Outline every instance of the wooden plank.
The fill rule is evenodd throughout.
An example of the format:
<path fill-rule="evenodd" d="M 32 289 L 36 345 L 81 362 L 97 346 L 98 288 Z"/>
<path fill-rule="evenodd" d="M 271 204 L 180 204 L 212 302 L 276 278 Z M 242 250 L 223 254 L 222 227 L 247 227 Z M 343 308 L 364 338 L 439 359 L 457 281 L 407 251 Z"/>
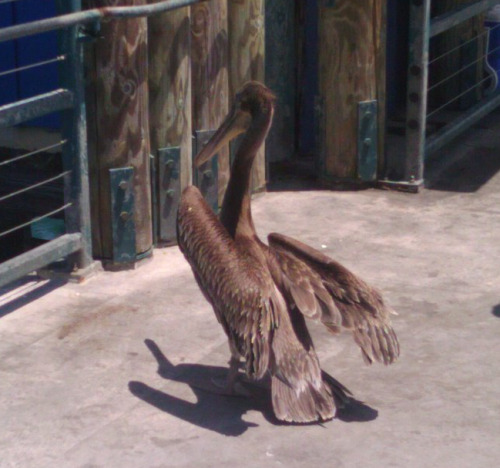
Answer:
<path fill-rule="evenodd" d="M 296 144 L 296 102 L 297 76 L 296 71 L 297 67 L 295 0 L 276 0 L 265 4 L 266 29 L 265 54 L 266 61 L 265 68 L 266 85 L 273 90 L 277 97 L 277 101 L 273 120 L 273 124 L 266 141 L 266 159 L 269 163 L 293 158 Z"/>
<path fill-rule="evenodd" d="M 320 1 L 319 20 L 319 79 L 320 93 L 324 101 L 324 110 L 325 126 L 324 145 L 326 177 L 353 179 L 357 178 L 357 107 L 359 102 L 381 98 L 384 102 L 381 80 L 385 79 L 377 68 L 384 52 L 382 48 L 383 40 L 379 31 L 384 30 L 383 19 L 382 0 L 337 0 L 334 2 Z"/>
<path fill-rule="evenodd" d="M 192 182 L 192 149 L 191 138 L 192 130 L 191 107 L 190 31 L 190 8 L 183 8 L 165 13 L 151 16 L 148 21 L 149 81 L 149 107 L 151 152 L 157 158 L 157 151 L 162 148 L 179 146 L 181 150 L 180 175 L 181 190 Z M 155 0 L 149 0 L 149 3 L 155 3 Z"/>
<path fill-rule="evenodd" d="M 228 0 L 229 61 L 229 78 L 230 100 L 245 82 L 252 80 L 264 82 L 265 76 L 264 67 L 264 38 L 265 34 L 264 25 L 264 0 Z M 266 181 L 266 172 L 265 149 L 264 146 L 258 153 L 253 169 L 253 191 L 260 191 L 265 189 Z"/>
<path fill-rule="evenodd" d="M 218 128 L 227 114 L 229 105 L 228 86 L 228 33 L 227 2 L 223 0 L 212 0 L 212 1 L 191 6 L 192 60 L 192 108 L 193 132 L 204 130 L 214 130 Z M 220 150 L 218 158 L 218 193 L 219 203 L 221 203 L 226 189 L 229 176 L 229 147 Z"/>
<path fill-rule="evenodd" d="M 98 179 L 98 183 L 93 185 L 93 190 L 97 188 L 98 194 L 92 198 L 97 204 L 93 209 L 99 211 L 100 238 L 98 255 L 105 259 L 112 259 L 112 244 L 109 169 L 130 166 L 135 167 L 134 188 L 135 203 L 134 216 L 136 228 L 136 250 L 138 255 L 150 251 L 152 243 L 151 199 L 149 157 L 150 150 L 149 137 L 147 72 L 148 61 L 147 50 L 147 20 L 142 18 L 103 22 L 99 40 L 94 44 L 95 68 L 90 75 L 95 81 L 95 124 L 89 137 L 96 140 L 91 145 L 95 151 Z M 88 0 L 89 7 L 117 6 L 117 0 Z M 119 6 L 144 5 L 147 0 L 120 0 Z"/>

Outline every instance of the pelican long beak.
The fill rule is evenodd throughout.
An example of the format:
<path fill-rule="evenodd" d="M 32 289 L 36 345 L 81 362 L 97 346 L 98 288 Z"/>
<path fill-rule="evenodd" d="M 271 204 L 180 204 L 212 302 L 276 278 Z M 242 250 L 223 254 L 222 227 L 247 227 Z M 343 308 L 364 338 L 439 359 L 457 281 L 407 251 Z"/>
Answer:
<path fill-rule="evenodd" d="M 250 114 L 237 108 L 233 108 L 219 128 L 210 139 L 203 148 L 196 156 L 193 161 L 194 167 L 198 168 L 203 164 L 208 161 L 226 144 L 240 134 L 246 131 L 250 124 L 251 118 Z"/>

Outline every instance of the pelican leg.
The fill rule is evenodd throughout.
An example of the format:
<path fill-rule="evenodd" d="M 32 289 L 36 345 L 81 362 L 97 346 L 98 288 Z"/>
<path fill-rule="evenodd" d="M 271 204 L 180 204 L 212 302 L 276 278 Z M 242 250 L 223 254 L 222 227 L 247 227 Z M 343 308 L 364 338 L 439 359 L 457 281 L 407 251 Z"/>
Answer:
<path fill-rule="evenodd" d="M 232 355 L 229 364 L 229 369 L 225 386 L 226 391 L 231 394 L 235 392 L 235 386 L 238 380 L 239 368 L 240 361 L 239 357 Z"/>
<path fill-rule="evenodd" d="M 240 359 L 239 355 L 232 354 L 229 363 L 229 368 L 227 376 L 225 379 L 217 378 L 213 378 L 212 381 L 213 385 L 218 389 L 217 393 L 228 396 L 243 396 L 248 397 L 252 395 L 243 386 L 240 380 L 241 374 L 239 373 Z"/>

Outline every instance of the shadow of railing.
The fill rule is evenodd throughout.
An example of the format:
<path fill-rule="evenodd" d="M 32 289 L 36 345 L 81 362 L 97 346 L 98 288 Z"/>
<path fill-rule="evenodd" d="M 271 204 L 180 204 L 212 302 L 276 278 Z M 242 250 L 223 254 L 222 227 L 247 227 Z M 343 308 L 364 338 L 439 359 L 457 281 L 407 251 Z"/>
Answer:
<path fill-rule="evenodd" d="M 445 167 L 439 167 L 439 161 L 429 161 L 426 178 L 428 181 L 425 186 L 431 190 L 456 192 L 463 193 L 472 193 L 477 191 L 491 180 L 500 170 L 500 157 L 498 157 L 498 149 L 478 147 L 474 147 L 469 149 L 465 155 L 452 163 Z"/>
<path fill-rule="evenodd" d="M 65 284 L 66 281 L 59 279 L 43 280 L 33 275 L 29 275 L 18 280 L 7 286 L 0 288 L 0 318 L 5 316 L 30 303 L 42 297 Z"/>

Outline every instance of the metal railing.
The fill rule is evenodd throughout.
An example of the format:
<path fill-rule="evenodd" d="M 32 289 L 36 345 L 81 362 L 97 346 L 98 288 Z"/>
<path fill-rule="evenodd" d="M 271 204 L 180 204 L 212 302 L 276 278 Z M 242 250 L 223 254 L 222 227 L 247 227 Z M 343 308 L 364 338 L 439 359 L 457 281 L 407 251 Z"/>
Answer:
<path fill-rule="evenodd" d="M 500 105 L 500 91 L 491 88 L 487 93 L 484 89 L 492 77 L 485 76 L 463 87 L 456 94 L 431 108 L 429 101 L 429 94 L 450 85 L 461 76 L 488 59 L 489 54 L 496 52 L 499 48 L 487 50 L 460 64 L 459 68 L 449 70 L 448 74 L 434 83 L 430 82 L 430 67 L 453 54 L 459 53 L 467 47 L 474 47 L 488 35 L 487 31 L 465 40 L 441 54 L 430 59 L 430 41 L 439 35 L 445 33 L 469 20 L 482 14 L 494 6 L 500 4 L 500 0 L 483 0 L 469 3 L 453 11 L 431 18 L 431 0 L 410 0 L 410 46 L 408 70 L 406 120 L 406 147 L 403 180 L 392 182 L 414 192 L 423 184 L 425 160 Z M 431 135 L 427 130 L 432 118 L 443 114 L 472 93 L 482 98 L 465 110 L 460 110 L 454 118 L 443 118 L 445 124 Z M 392 170 L 388 167 L 387 174 Z"/>
<path fill-rule="evenodd" d="M 56 202 L 42 212 L 33 213 L 26 219 L 17 219 L 12 226 L 0 227 L 0 242 L 7 236 L 22 232 L 24 228 L 32 227 L 41 221 L 64 213 L 64 233 L 58 237 L 0 264 L 0 287 L 18 278 L 63 258 L 69 258 L 71 268 L 86 269 L 93 263 L 92 258 L 86 124 L 81 37 L 81 25 L 90 24 L 97 28 L 102 20 L 146 16 L 198 3 L 204 0 L 170 0 L 137 7 L 110 7 L 81 11 L 81 0 L 56 0 L 60 16 L 7 27 L 0 29 L 0 43 L 45 32 L 57 30 L 59 35 L 59 51 L 55 57 L 20 67 L 1 71 L 0 77 L 55 63 L 59 65 L 60 82 L 57 88 L 48 92 L 0 106 L 0 129 L 12 127 L 58 111 L 61 117 L 61 137 L 59 141 L 38 149 L 11 155 L 0 161 L 0 169 L 29 162 L 34 158 L 46 155 L 48 151 L 60 150 L 62 163 L 58 172 L 0 193 L 0 213 L 3 203 L 11 202 L 26 194 L 34 194 L 42 188 L 52 187 L 57 193 Z M 52 184 L 59 184 L 55 189 Z"/>

